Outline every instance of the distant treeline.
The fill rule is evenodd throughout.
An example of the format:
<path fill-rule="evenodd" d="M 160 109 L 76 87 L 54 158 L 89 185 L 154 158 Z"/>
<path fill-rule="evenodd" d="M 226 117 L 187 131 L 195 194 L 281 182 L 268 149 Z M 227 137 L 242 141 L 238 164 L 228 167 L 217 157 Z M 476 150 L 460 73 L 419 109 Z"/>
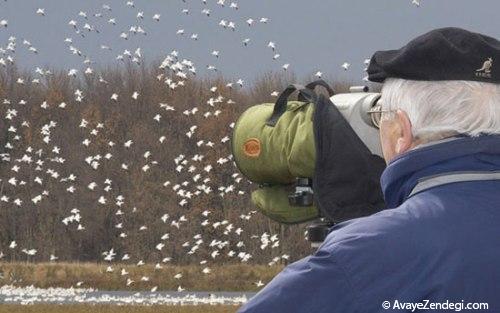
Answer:
<path fill-rule="evenodd" d="M 298 259 L 311 251 L 304 237 L 304 225 L 284 226 L 271 221 L 259 213 L 250 201 L 251 184 L 239 174 L 231 159 L 230 141 L 231 125 L 245 109 L 254 104 L 275 101 L 272 91 L 280 91 L 290 82 L 305 82 L 288 73 L 269 73 L 251 82 L 244 82 L 242 87 L 223 78 L 189 78 L 179 83 L 179 79 L 165 83 L 166 77 L 174 75 L 158 68 L 158 64 L 138 66 L 129 64 L 119 68 L 109 68 L 76 78 L 58 71 L 42 76 L 20 72 L 13 66 L 0 68 L 0 179 L 0 251 L 6 261 L 47 261 L 51 259 L 61 261 L 104 261 L 105 256 L 116 252 L 113 261 L 154 263 L 167 260 L 177 264 L 194 264 L 206 259 L 210 263 L 232 262 L 277 263 Z M 347 92 L 348 83 L 333 83 L 336 92 Z"/>

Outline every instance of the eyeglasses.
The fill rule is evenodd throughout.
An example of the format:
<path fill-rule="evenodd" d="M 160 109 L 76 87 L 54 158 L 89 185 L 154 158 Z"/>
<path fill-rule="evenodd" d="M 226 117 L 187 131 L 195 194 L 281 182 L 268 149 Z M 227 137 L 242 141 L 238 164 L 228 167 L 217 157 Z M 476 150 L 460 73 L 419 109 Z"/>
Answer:
<path fill-rule="evenodd" d="M 382 110 L 382 105 L 379 103 L 378 103 L 366 112 L 369 114 L 370 114 L 372 123 L 375 127 L 379 129 L 380 127 L 380 122 L 382 117 L 382 113 L 386 113 L 396 111 L 394 110 Z"/>

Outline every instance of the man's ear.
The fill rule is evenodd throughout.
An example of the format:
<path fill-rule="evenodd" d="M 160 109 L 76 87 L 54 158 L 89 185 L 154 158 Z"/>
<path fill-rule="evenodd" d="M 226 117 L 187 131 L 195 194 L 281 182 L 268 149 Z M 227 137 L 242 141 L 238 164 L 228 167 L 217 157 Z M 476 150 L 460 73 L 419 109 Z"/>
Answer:
<path fill-rule="evenodd" d="M 412 145 L 413 141 L 412 128 L 411 122 L 406 112 L 402 110 L 398 109 L 396 112 L 396 117 L 398 124 L 398 138 L 396 144 L 395 150 L 398 155 L 410 149 Z"/>

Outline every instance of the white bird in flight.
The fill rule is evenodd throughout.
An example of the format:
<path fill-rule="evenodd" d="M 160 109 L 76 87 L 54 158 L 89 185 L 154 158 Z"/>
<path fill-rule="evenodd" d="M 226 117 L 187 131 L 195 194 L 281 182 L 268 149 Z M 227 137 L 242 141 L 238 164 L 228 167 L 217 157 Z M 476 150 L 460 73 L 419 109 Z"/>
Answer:
<path fill-rule="evenodd" d="M 350 68 L 350 63 L 346 62 L 344 62 L 341 67 L 345 70 L 348 70 L 349 66 Z"/>

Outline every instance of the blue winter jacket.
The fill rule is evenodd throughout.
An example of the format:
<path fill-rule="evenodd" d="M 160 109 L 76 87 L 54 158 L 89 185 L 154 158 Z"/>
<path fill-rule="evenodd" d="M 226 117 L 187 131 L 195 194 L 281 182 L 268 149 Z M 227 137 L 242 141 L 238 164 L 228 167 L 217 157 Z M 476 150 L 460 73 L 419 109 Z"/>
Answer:
<path fill-rule="evenodd" d="M 500 179 L 475 180 L 444 183 L 410 195 L 416 184 L 428 178 L 449 173 L 500 172 L 500 135 L 483 135 L 478 137 L 458 136 L 418 147 L 398 156 L 390 162 L 381 177 L 381 184 L 387 208 L 373 215 L 340 223 L 332 227 L 326 239 L 314 254 L 289 265 L 256 295 L 240 308 L 239 313 L 269 312 L 276 313 L 315 312 L 336 313 L 365 312 L 421 312 L 427 309 L 431 312 L 448 312 L 469 311 L 464 307 L 475 308 L 488 306 L 488 310 L 476 310 L 475 312 L 500 312 Z"/>

